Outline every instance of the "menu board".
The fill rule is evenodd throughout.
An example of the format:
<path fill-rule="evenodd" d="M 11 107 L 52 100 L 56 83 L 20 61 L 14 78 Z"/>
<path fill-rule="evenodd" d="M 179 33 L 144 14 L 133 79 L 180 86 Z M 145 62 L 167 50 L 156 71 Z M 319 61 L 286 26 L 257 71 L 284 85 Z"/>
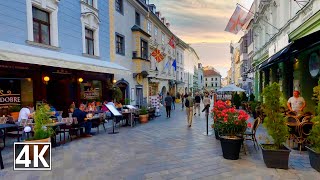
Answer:
<path fill-rule="evenodd" d="M 106 104 L 106 106 L 111 112 L 114 116 L 121 116 L 121 115 L 117 109 L 116 110 L 115 106 Z"/>

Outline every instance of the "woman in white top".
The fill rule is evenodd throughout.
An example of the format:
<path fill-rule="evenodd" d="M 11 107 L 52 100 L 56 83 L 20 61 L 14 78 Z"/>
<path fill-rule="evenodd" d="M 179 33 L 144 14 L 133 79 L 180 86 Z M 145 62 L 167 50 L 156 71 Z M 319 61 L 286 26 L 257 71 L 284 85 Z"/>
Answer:
<path fill-rule="evenodd" d="M 21 122 L 22 119 L 26 119 L 26 120 L 30 118 L 31 116 L 32 118 L 31 109 L 34 107 L 31 105 L 29 106 L 23 107 L 20 111 L 19 113 L 18 122 Z"/>

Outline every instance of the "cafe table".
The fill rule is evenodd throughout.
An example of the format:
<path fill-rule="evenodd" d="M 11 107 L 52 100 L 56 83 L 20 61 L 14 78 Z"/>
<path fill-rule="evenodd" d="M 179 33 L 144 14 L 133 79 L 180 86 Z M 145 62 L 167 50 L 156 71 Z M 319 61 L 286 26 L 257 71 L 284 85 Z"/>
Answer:
<path fill-rule="evenodd" d="M 1 152 L 4 148 L 5 146 L 5 142 L 6 128 L 17 127 L 19 126 L 15 124 L 0 124 L 0 130 L 4 129 L 3 135 L 2 140 L 3 138 L 3 145 L 4 143 L 3 147 L 0 147 L 0 163 L 1 169 L 4 169 L 4 166 Z"/>
<path fill-rule="evenodd" d="M 58 127 L 59 127 L 66 124 L 66 122 L 53 122 L 55 123 L 50 123 L 45 125 L 45 126 L 53 129 L 56 134 L 57 131 Z M 55 133 L 52 138 L 51 136 L 52 147 L 57 147 L 58 145 L 56 141 L 56 135 Z"/>

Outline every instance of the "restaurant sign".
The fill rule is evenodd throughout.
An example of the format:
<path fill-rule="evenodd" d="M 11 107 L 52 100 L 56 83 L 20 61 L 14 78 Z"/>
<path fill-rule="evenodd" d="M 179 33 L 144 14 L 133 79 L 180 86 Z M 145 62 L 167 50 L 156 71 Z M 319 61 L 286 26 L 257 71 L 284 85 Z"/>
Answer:
<path fill-rule="evenodd" d="M 95 90 L 91 90 L 87 91 L 84 91 L 84 99 L 91 100 L 98 99 L 99 97 L 99 91 Z"/>
<path fill-rule="evenodd" d="M 320 67 L 319 56 L 318 57 L 317 53 L 314 52 L 314 53 L 311 54 L 309 60 L 309 70 L 310 74 L 312 77 L 316 77 L 319 73 L 319 67 L 320 69 L 319 65 Z"/>
<path fill-rule="evenodd" d="M 3 91 L 5 90 L 0 90 L 0 106 L 7 106 L 11 105 L 9 106 L 21 105 L 21 94 L 15 94 L 10 91 L 11 90 Z"/>

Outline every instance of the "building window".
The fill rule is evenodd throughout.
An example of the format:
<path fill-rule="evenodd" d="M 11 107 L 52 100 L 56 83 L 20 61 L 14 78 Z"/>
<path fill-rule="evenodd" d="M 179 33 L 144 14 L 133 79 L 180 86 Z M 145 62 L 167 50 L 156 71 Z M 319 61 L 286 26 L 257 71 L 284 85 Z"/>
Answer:
<path fill-rule="evenodd" d="M 149 21 L 148 20 L 147 29 L 148 34 L 150 34 L 151 36 L 152 28 L 152 23 Z"/>
<path fill-rule="evenodd" d="M 140 26 L 140 14 L 137 12 L 135 12 L 135 24 L 139 26 Z"/>
<path fill-rule="evenodd" d="M 94 55 L 94 34 L 93 30 L 92 30 L 85 28 L 85 37 L 86 49 L 86 53 L 90 55 Z"/>
<path fill-rule="evenodd" d="M 214 79 L 217 81 L 217 78 Z"/>
<path fill-rule="evenodd" d="M 146 59 L 148 59 L 148 43 L 145 41 L 141 39 L 141 58 Z"/>
<path fill-rule="evenodd" d="M 213 87 L 213 83 L 211 83 L 211 87 Z"/>
<path fill-rule="evenodd" d="M 205 86 L 206 84 L 206 87 L 208 87 L 206 82 Z"/>
<path fill-rule="evenodd" d="M 33 20 L 33 30 L 34 42 L 50 45 L 50 20 L 49 13 L 47 12 L 34 7 L 32 8 Z"/>
<path fill-rule="evenodd" d="M 116 53 L 118 54 L 125 55 L 125 41 L 124 36 L 120 35 L 121 34 L 116 34 Z"/>
<path fill-rule="evenodd" d="M 205 81 L 207 81 L 207 78 L 205 78 Z"/>
<path fill-rule="evenodd" d="M 211 78 L 211 81 L 213 81 L 213 78 Z"/>
<path fill-rule="evenodd" d="M 165 43 L 165 34 L 163 32 L 161 35 L 161 42 L 163 46 Z"/>
<path fill-rule="evenodd" d="M 84 2 L 85 2 L 89 5 L 93 7 L 94 5 L 93 0 L 84 0 Z"/>
<path fill-rule="evenodd" d="M 122 14 L 123 14 L 123 1 L 121 0 L 115 0 L 115 5 L 116 11 L 117 11 Z"/>
<path fill-rule="evenodd" d="M 217 83 L 215 83 L 215 87 L 217 87 Z"/>
<path fill-rule="evenodd" d="M 158 35 L 158 28 L 156 27 L 154 27 L 154 31 L 155 41 L 157 39 Z"/>

